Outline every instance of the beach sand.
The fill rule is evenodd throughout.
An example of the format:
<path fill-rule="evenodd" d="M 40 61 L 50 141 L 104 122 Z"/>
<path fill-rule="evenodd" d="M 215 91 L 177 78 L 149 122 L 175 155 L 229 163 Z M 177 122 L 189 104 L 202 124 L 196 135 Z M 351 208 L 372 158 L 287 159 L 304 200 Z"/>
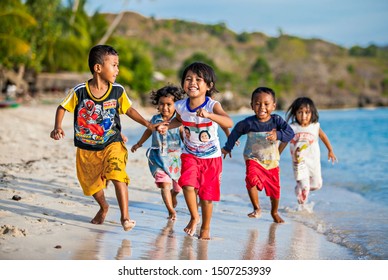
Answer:
<path fill-rule="evenodd" d="M 137 221 L 136 227 L 130 232 L 123 231 L 119 221 L 120 217 L 113 185 L 108 186 L 106 194 L 110 207 L 105 223 L 101 226 L 89 223 L 99 208 L 92 197 L 84 196 L 76 178 L 75 165 L 75 149 L 73 145 L 72 122 L 73 118 L 72 114 L 67 113 L 63 123 L 66 137 L 58 142 L 53 140 L 48 136 L 53 127 L 56 104 L 45 104 L 35 103 L 18 107 L 0 110 L 0 256 L 0 260 L 201 260 L 350 260 L 354 258 L 348 249 L 326 240 L 325 236 L 302 224 L 285 217 L 286 224 L 273 224 L 269 211 L 269 206 L 264 207 L 262 217 L 258 219 L 249 219 L 246 215 L 251 209 L 248 196 L 241 199 L 230 197 L 215 204 L 211 227 L 212 240 L 204 241 L 186 235 L 183 230 L 189 220 L 189 214 L 182 194 L 178 195 L 177 219 L 174 223 L 167 220 L 167 212 L 162 201 L 160 192 L 155 186 L 149 171 L 144 147 L 133 153 L 129 152 L 127 169 L 131 182 L 129 188 L 129 207 L 131 218 Z M 145 129 L 124 115 L 122 119 L 123 127 L 131 130 L 131 141 L 138 138 Z M 150 111 L 139 108 L 139 112 L 149 119 Z M 223 185 L 229 181 L 223 177 Z"/>

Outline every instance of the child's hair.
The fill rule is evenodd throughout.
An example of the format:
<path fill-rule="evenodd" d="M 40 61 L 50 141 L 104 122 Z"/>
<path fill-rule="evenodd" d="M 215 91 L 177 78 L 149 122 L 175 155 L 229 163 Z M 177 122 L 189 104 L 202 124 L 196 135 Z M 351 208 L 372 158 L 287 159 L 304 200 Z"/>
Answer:
<path fill-rule="evenodd" d="M 155 91 L 154 89 L 150 94 L 151 103 L 154 105 L 158 105 L 161 97 L 165 97 L 172 96 L 175 102 L 179 100 L 183 99 L 184 93 L 184 91 L 180 88 L 174 85 L 167 85 Z"/>
<path fill-rule="evenodd" d="M 315 123 L 319 121 L 319 116 L 318 111 L 314 103 L 310 98 L 306 97 L 300 97 L 296 99 L 295 99 L 286 112 L 286 118 L 287 122 L 291 119 L 291 123 L 298 122 L 296 118 L 296 114 L 299 109 L 305 107 L 309 108 L 311 112 L 311 123 Z"/>
<path fill-rule="evenodd" d="M 103 65 L 105 56 L 110 55 L 114 55 L 118 56 L 118 52 L 112 47 L 108 45 L 97 45 L 93 47 L 92 47 L 89 53 L 88 63 L 91 73 L 94 74 L 94 68 L 95 64 L 99 64 Z"/>
<path fill-rule="evenodd" d="M 255 89 L 252 93 L 251 98 L 251 102 L 253 102 L 253 99 L 255 95 L 261 93 L 265 93 L 270 94 L 273 98 L 274 102 L 276 102 L 275 96 L 275 92 L 271 88 L 265 87 L 259 87 Z"/>
<path fill-rule="evenodd" d="M 200 77 L 203 78 L 206 83 L 209 87 L 210 89 L 206 92 L 206 96 L 212 97 L 212 95 L 220 91 L 215 87 L 216 80 L 216 76 L 214 71 L 212 67 L 204 63 L 200 62 L 193 62 L 193 63 L 187 66 L 184 71 L 181 78 L 181 86 L 183 87 L 186 76 L 189 71 L 193 72 L 194 73 Z"/>

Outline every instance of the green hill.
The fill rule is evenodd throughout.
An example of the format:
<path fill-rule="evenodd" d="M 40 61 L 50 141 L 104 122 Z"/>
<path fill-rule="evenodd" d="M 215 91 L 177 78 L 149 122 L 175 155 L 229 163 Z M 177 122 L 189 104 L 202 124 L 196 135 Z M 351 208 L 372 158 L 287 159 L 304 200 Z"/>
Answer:
<path fill-rule="evenodd" d="M 374 46 L 363 48 L 355 46 L 349 49 L 318 39 L 304 39 L 282 34 L 277 37 L 270 37 L 262 33 L 247 33 L 237 34 L 229 29 L 223 24 L 209 25 L 173 19 L 166 20 L 150 18 L 131 12 L 126 12 L 115 30 L 113 35 L 131 40 L 145 46 L 153 60 L 154 70 L 163 74 L 165 78 L 162 83 L 170 82 L 179 83 L 179 73 L 185 62 L 194 56 L 207 58 L 212 62 L 218 76 L 217 87 L 222 90 L 217 96 L 231 109 L 249 105 L 250 94 L 256 86 L 268 86 L 274 88 L 278 97 L 278 109 L 284 108 L 297 96 L 302 95 L 312 97 L 320 108 L 333 108 L 373 106 L 388 106 L 388 50 Z M 103 14 L 110 24 L 117 15 L 112 14 Z M 232 92 L 232 100 L 224 98 L 225 91 Z"/>

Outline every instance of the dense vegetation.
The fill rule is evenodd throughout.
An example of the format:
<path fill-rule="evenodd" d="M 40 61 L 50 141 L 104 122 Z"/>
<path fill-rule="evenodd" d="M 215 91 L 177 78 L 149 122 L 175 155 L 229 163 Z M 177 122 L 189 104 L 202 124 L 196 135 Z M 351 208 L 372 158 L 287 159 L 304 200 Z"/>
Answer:
<path fill-rule="evenodd" d="M 0 16 L 0 68 L 15 71 L 21 76 L 35 75 L 44 72 L 58 73 L 63 72 L 88 72 L 87 63 L 87 55 L 91 46 L 101 43 L 112 44 L 120 53 L 120 73 L 118 81 L 127 87 L 131 97 L 140 99 L 145 103 L 148 99 L 149 91 L 167 83 L 179 83 L 183 67 L 192 61 L 197 60 L 205 61 L 213 66 L 218 76 L 217 88 L 222 92 L 217 96 L 230 109 L 236 109 L 244 105 L 249 105 L 249 95 L 255 87 L 264 85 L 274 88 L 277 93 L 279 108 L 286 107 L 295 96 L 306 95 L 315 99 L 319 107 L 388 106 L 388 49 L 372 45 L 365 47 L 355 46 L 348 49 L 317 39 L 303 39 L 280 33 L 278 37 L 269 37 L 262 33 L 245 33 L 237 34 L 230 30 L 223 23 L 209 25 L 179 20 L 158 20 L 154 18 L 147 18 L 135 13 L 127 12 L 118 15 L 97 13 L 89 16 L 84 10 L 86 0 L 72 1 L 65 7 L 60 0 L 2 0 Z"/>

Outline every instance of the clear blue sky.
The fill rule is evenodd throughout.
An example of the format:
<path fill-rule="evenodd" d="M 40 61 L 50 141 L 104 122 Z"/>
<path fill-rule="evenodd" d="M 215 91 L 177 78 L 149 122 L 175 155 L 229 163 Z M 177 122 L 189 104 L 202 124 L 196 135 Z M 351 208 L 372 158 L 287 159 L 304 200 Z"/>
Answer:
<path fill-rule="evenodd" d="M 148 17 L 152 16 L 158 19 L 167 19 L 174 18 L 208 24 L 225 23 L 229 29 L 239 33 L 244 31 L 249 32 L 255 31 L 262 32 L 270 36 L 278 36 L 281 29 L 284 34 L 305 38 L 319 38 L 346 47 L 350 47 L 355 45 L 366 46 L 373 44 L 388 46 L 388 0 L 198 0 L 194 1 L 176 0 L 88 0 L 86 7 L 92 13 L 97 9 L 101 12 L 108 12 L 117 13 L 124 9 L 136 12 Z"/>

